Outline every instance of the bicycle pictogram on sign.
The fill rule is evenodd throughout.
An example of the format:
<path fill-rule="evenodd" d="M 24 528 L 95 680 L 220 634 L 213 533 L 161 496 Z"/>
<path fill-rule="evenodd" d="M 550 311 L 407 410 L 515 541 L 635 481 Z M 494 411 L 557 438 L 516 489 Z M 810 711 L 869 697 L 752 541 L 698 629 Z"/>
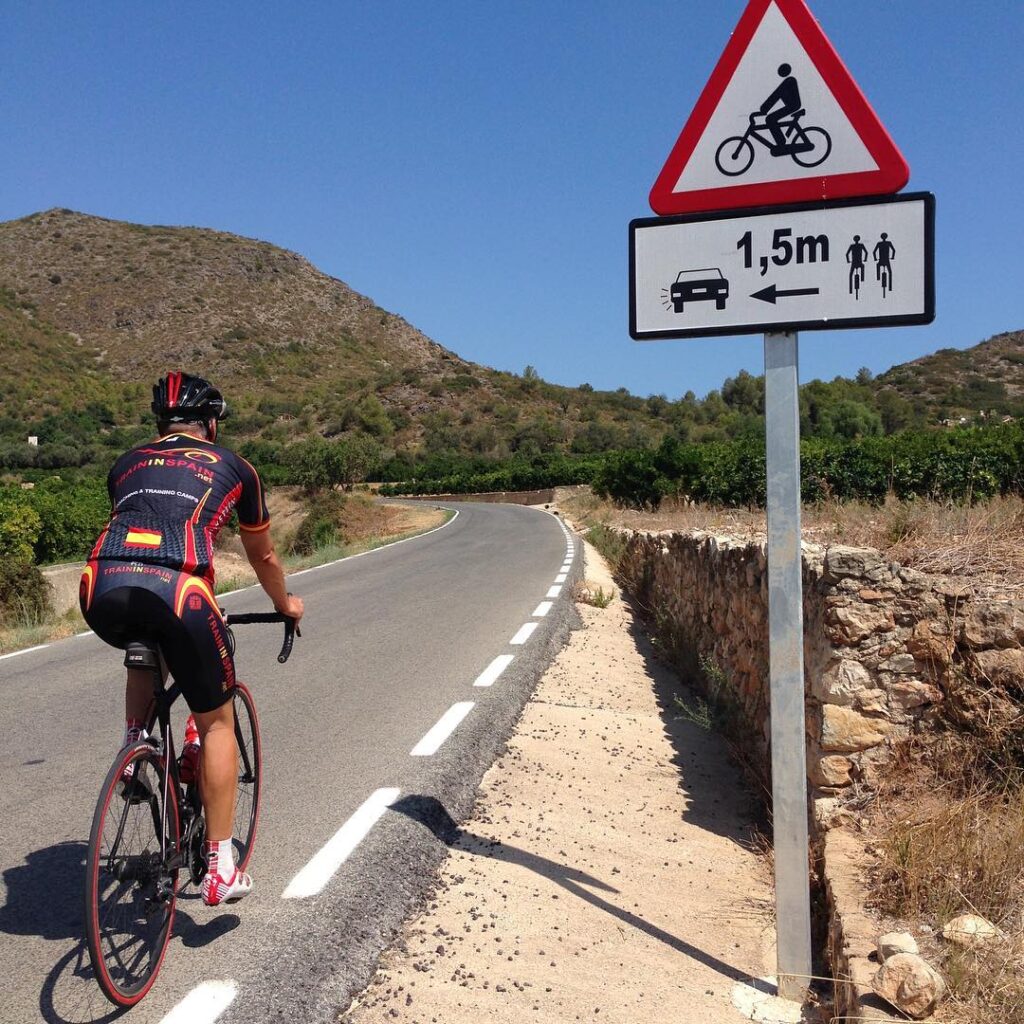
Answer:
<path fill-rule="evenodd" d="M 715 164 L 721 173 L 730 177 L 737 177 L 747 172 L 753 164 L 755 153 L 754 140 L 767 148 L 772 157 L 791 157 L 798 165 L 809 168 L 819 166 L 829 157 L 832 147 L 831 135 L 823 128 L 815 126 L 803 127 L 800 119 L 807 113 L 801 103 L 798 83 L 789 64 L 784 63 L 778 67 L 778 74 L 783 80 L 768 97 L 758 110 L 749 115 L 749 126 L 744 135 L 726 138 L 718 147 L 715 154 Z"/>

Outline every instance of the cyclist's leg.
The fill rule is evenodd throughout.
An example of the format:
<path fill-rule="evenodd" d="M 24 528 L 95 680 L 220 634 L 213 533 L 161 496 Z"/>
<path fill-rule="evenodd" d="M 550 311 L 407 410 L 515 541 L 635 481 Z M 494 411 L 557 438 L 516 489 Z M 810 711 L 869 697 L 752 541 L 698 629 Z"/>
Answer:
<path fill-rule="evenodd" d="M 200 739 L 199 786 L 206 819 L 206 853 L 208 868 L 203 884 L 203 900 L 210 906 L 241 898 L 252 889 L 252 880 L 249 875 L 238 871 L 234 862 L 232 835 L 238 776 L 233 697 L 235 674 L 230 638 L 209 584 L 203 579 L 182 574 L 175 589 L 174 610 L 178 627 L 184 635 L 181 642 L 164 648 L 172 671 L 194 716 Z"/>
<path fill-rule="evenodd" d="M 200 737 L 202 754 L 200 761 L 199 777 L 205 812 L 208 841 L 231 840 L 237 784 L 237 745 L 234 730 L 234 704 L 229 700 L 215 711 L 194 713 Z"/>
<path fill-rule="evenodd" d="M 773 143 L 776 148 L 785 146 L 785 137 L 783 129 L 779 122 L 785 120 L 790 115 L 780 112 L 774 112 L 765 116 L 765 125 L 771 134 L 773 139 Z"/>

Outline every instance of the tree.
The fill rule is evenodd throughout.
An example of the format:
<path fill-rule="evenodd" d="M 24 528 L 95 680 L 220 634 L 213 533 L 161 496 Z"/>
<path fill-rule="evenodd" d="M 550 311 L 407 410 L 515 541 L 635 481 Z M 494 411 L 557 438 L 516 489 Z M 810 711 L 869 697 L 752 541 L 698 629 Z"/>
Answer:
<path fill-rule="evenodd" d="M 879 414 L 864 404 L 850 399 L 843 399 L 834 405 L 825 409 L 821 421 L 822 431 L 825 435 L 850 439 L 878 435 L 882 433 L 882 422 Z"/>
<path fill-rule="evenodd" d="M 755 377 L 745 370 L 741 370 L 735 378 L 727 378 L 723 384 L 721 397 L 726 405 L 742 413 L 752 413 L 761 414 L 764 410 L 764 377 Z"/>
<path fill-rule="evenodd" d="M 355 416 L 360 428 L 370 435 L 381 438 L 388 438 L 394 431 L 394 425 L 388 415 L 380 401 L 374 395 L 366 395 L 355 407 Z"/>

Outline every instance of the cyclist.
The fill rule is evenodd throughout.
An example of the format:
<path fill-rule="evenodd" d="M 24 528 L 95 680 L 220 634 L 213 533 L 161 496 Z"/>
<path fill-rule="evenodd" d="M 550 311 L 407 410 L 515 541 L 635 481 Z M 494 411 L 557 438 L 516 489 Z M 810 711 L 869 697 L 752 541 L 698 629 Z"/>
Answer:
<path fill-rule="evenodd" d="M 777 156 L 786 153 L 786 142 L 783 130 L 779 123 L 801 109 L 801 100 L 797 79 L 791 74 L 792 68 L 787 62 L 778 67 L 778 74 L 783 80 L 763 103 L 758 112 L 765 117 L 765 124 L 774 139 L 775 148 L 771 154 Z"/>
<path fill-rule="evenodd" d="M 850 264 L 849 285 L 850 293 L 854 292 L 857 279 L 863 280 L 865 271 L 865 262 L 868 256 L 868 250 L 861 240 L 861 236 L 855 235 L 846 253 L 846 261 Z"/>
<path fill-rule="evenodd" d="M 252 888 L 252 878 L 235 867 L 232 832 L 237 783 L 237 761 L 232 694 L 235 672 L 230 640 L 213 593 L 213 541 L 233 511 L 237 509 L 242 545 L 261 585 L 279 611 L 298 620 L 304 612 L 302 599 L 287 594 L 283 571 L 268 530 L 270 524 L 262 484 L 256 470 L 241 456 L 213 442 L 228 408 L 220 392 L 203 378 L 173 371 L 154 386 L 152 408 L 157 420 L 158 440 L 135 447 L 117 459 L 107 479 L 113 514 L 93 549 L 82 576 L 79 599 L 86 622 L 105 642 L 122 649 L 131 641 L 147 640 L 158 643 L 166 666 L 180 686 L 191 711 L 181 758 L 182 781 L 198 779 L 205 812 L 207 872 L 201 889 L 207 906 L 243 898 Z M 125 745 L 146 738 L 146 724 L 153 709 L 152 677 L 147 670 L 127 670 Z M 130 777 L 122 780 L 127 791 L 133 782 Z"/>
<path fill-rule="evenodd" d="M 875 246 L 872 253 L 873 257 L 876 261 L 876 279 L 881 281 L 884 268 L 888 274 L 888 288 L 892 288 L 892 273 L 891 260 L 895 255 L 895 246 L 889 241 L 887 232 L 881 232 L 881 239 Z"/>

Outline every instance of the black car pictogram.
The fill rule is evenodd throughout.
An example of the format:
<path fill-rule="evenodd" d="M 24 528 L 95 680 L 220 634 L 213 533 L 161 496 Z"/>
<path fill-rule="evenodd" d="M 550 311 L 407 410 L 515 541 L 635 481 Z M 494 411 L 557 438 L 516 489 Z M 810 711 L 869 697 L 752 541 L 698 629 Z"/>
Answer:
<path fill-rule="evenodd" d="M 714 301 L 718 310 L 724 310 L 729 293 L 729 283 L 718 268 L 701 268 L 690 270 L 680 271 L 675 282 L 670 288 L 670 299 L 675 313 L 683 312 L 685 303 L 697 301 Z"/>

